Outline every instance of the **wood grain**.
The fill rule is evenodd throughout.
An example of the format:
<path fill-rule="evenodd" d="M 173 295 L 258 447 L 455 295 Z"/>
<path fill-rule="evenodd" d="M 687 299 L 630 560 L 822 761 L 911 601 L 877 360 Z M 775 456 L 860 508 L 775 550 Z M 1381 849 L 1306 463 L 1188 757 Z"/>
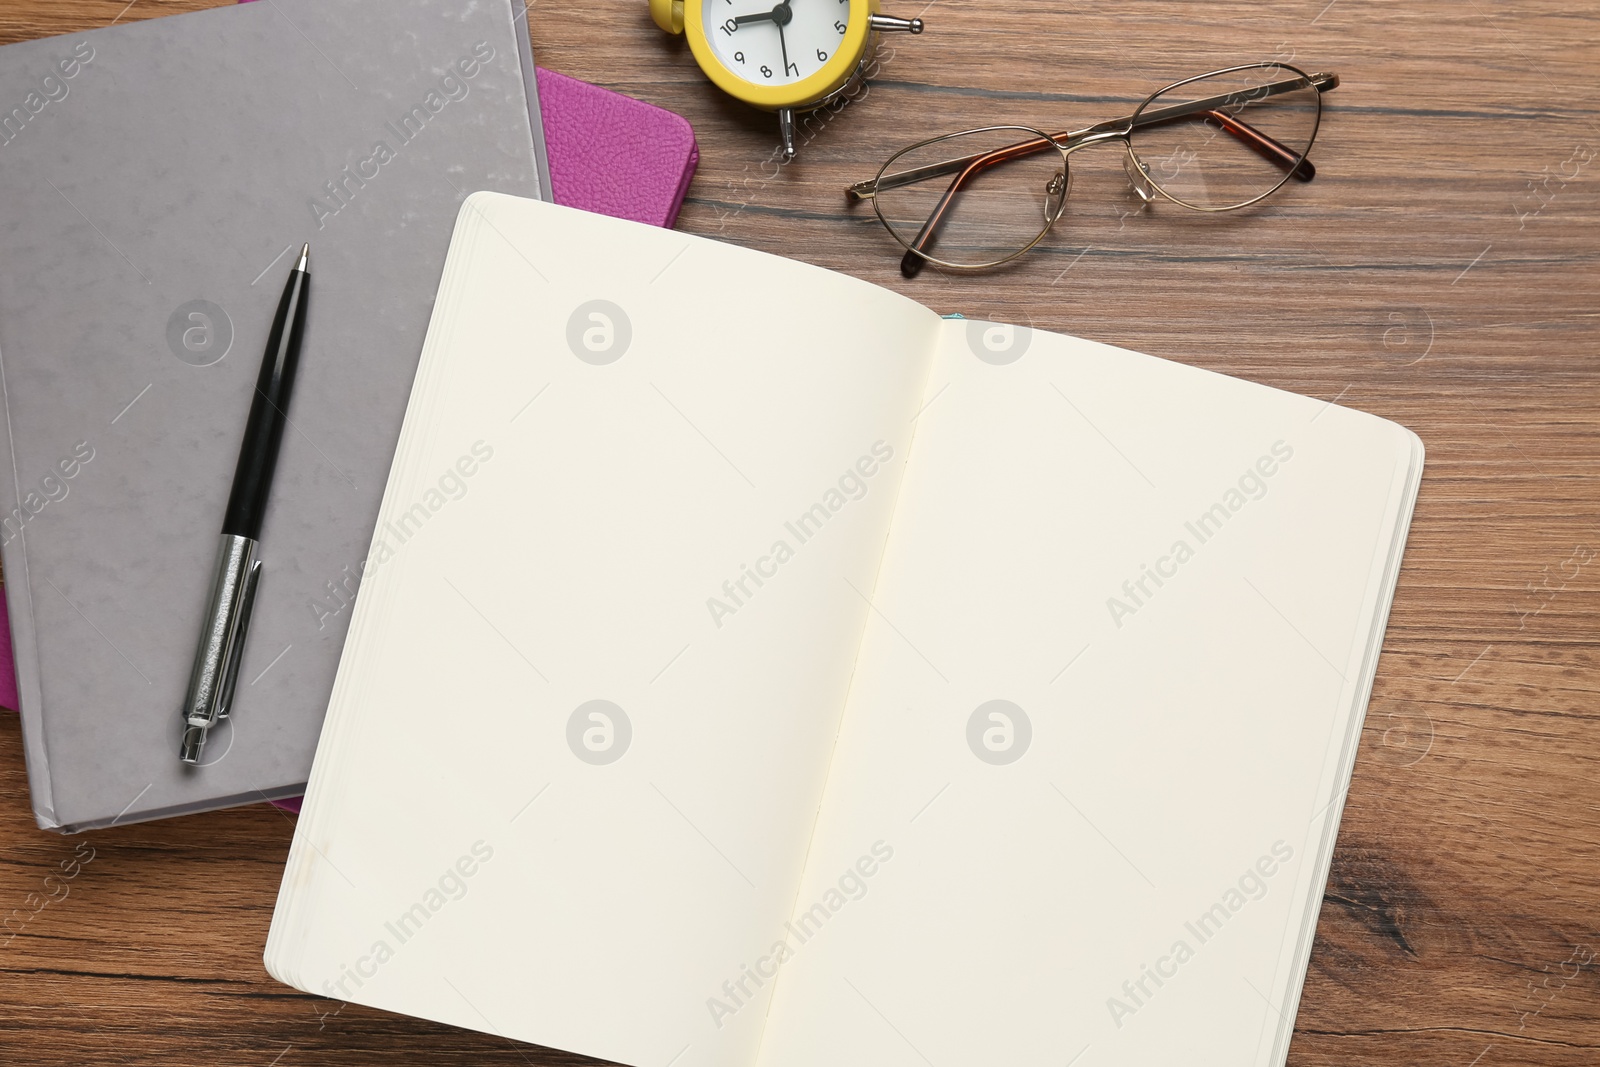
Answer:
<path fill-rule="evenodd" d="M 778 167 L 773 122 L 714 94 L 681 46 L 652 27 L 642 2 L 532 7 L 530 25 L 540 63 L 677 110 L 696 126 L 703 154 L 681 228 L 837 268 L 903 291 L 932 306 L 1067 331 L 1360 407 L 1413 427 L 1428 445 L 1428 465 L 1289 1057 L 1291 1065 L 1574 1066 L 1600 1063 L 1600 658 L 1600 482 L 1600 373 L 1600 157 L 1600 130 L 1600 17 L 1576 2 L 1296 0 L 1282 4 L 938 0 L 925 11 L 927 34 L 887 40 L 871 92 L 806 131 L 799 161 Z M 0 939 L 0 1062 L 42 1064 L 557 1064 L 570 1057 L 304 996 L 268 979 L 259 958 L 293 824 L 267 806 L 63 838 L 33 829 L 15 719 L 0 723 L 0 914 L 18 908 Z M 1318 180 L 1235 217 L 1188 217 L 1167 209 L 1136 212 L 1114 152 L 1077 156 L 1071 210 L 1044 247 L 996 275 L 901 280 L 890 243 L 868 213 L 848 211 L 841 190 L 915 137 L 998 121 L 1058 127 L 1109 118 L 1159 83 L 1224 65 L 1274 56 L 1340 73 L 1315 154 Z M 0 41 L 22 40 L 208 5 L 147 0 L 0 0 Z"/>

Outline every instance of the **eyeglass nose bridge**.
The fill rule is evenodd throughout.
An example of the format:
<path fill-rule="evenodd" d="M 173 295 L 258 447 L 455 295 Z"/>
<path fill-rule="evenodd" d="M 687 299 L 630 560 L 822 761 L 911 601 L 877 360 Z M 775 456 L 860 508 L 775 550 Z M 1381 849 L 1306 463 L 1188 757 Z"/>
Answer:
<path fill-rule="evenodd" d="M 1135 192 L 1145 204 L 1153 203 L 1157 194 L 1146 167 L 1134 154 L 1131 143 L 1132 123 L 1120 123 L 1093 129 L 1069 138 L 1064 142 L 1057 140 L 1066 158 L 1083 148 L 1110 143 L 1120 143 L 1124 151 L 1123 166 Z"/>
<path fill-rule="evenodd" d="M 1084 148 L 1111 142 L 1120 142 L 1126 145 L 1130 143 L 1132 125 L 1129 121 L 1092 128 L 1078 133 L 1056 138 L 1056 142 L 1066 155 L 1070 155 Z"/>
<path fill-rule="evenodd" d="M 1045 220 L 1047 225 L 1053 225 L 1063 214 L 1070 194 L 1071 178 L 1070 156 L 1080 149 L 1110 142 L 1120 142 L 1128 146 L 1132 128 L 1130 123 L 1101 129 L 1093 129 L 1075 137 L 1048 137 L 1062 153 L 1062 168 L 1046 184 Z"/>

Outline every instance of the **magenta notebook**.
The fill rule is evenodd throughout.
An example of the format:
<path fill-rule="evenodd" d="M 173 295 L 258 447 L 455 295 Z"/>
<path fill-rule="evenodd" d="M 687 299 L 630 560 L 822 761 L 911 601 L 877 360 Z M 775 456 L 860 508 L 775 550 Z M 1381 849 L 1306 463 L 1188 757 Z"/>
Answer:
<path fill-rule="evenodd" d="M 688 122 L 674 113 L 573 78 L 540 68 L 537 74 L 553 196 L 558 204 L 668 228 L 674 223 L 699 159 L 695 136 Z"/>
<path fill-rule="evenodd" d="M 673 225 L 699 159 L 694 132 L 684 118 L 653 105 L 541 68 L 536 71 L 554 201 L 563 205 L 664 227 Z M 10 628 L 4 597 L 0 599 L 0 707 L 15 710 L 18 704 Z M 299 798 L 278 802 L 278 806 L 298 812 Z"/>

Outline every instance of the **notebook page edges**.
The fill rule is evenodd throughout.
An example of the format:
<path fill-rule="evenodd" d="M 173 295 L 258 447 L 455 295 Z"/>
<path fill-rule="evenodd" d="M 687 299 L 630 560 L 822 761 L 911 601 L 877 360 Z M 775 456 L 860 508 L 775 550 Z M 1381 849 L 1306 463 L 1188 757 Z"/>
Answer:
<path fill-rule="evenodd" d="M 1284 1064 L 1293 1033 L 1294 1022 L 1307 971 L 1320 908 L 1330 872 L 1334 847 L 1355 764 L 1356 751 L 1376 675 L 1377 665 L 1425 463 L 1424 444 L 1414 432 L 1395 425 L 1403 440 L 1396 446 L 1404 454 L 1393 470 L 1389 508 L 1396 516 L 1388 542 L 1376 545 L 1363 611 L 1371 620 L 1355 681 L 1354 710 L 1343 722 L 1335 722 L 1335 731 L 1325 757 L 1320 795 L 1327 800 L 1310 822 L 1315 861 L 1295 887 L 1305 903 L 1297 911 L 1298 930 L 1291 921 L 1280 944 L 1278 962 L 1267 987 L 1281 992 L 1273 994 L 1278 1017 L 1268 1019 L 1260 1038 L 1267 1064 Z"/>
<path fill-rule="evenodd" d="M 1096 1065 L 1282 1063 L 1277 1013 L 1292 1015 L 1336 821 L 1416 482 L 1421 450 L 1409 430 L 1359 412 L 1103 345 L 991 323 L 946 323 L 869 621 L 758 1064 L 1071 1061 L 1089 1047 Z"/>
<path fill-rule="evenodd" d="M 763 1009 L 705 1034 L 706 991 L 744 979 L 745 945 L 789 914 L 868 609 L 860 593 L 874 583 L 940 324 L 935 314 L 904 298 L 831 272 L 689 236 L 501 195 L 474 194 L 463 209 L 380 518 L 280 899 L 268 954 L 272 972 L 309 991 L 631 1064 L 749 1064 Z"/>

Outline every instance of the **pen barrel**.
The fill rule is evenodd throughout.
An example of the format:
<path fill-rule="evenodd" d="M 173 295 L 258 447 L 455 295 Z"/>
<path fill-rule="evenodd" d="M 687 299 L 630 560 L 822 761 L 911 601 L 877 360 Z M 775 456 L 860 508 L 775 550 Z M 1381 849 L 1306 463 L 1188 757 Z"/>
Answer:
<path fill-rule="evenodd" d="M 197 763 L 208 730 L 217 722 L 223 703 L 227 699 L 226 686 L 237 675 L 237 662 L 245 636 L 244 615 L 253 590 L 252 575 L 258 565 L 256 561 L 257 542 L 239 535 L 222 534 L 199 641 L 181 713 L 185 729 L 180 755 L 183 762 Z"/>
<path fill-rule="evenodd" d="M 309 291 L 309 273 L 296 269 L 290 274 L 273 323 L 253 398 L 221 532 L 259 540 L 276 462 L 287 418 L 286 414 L 296 372 L 306 316 Z"/>

